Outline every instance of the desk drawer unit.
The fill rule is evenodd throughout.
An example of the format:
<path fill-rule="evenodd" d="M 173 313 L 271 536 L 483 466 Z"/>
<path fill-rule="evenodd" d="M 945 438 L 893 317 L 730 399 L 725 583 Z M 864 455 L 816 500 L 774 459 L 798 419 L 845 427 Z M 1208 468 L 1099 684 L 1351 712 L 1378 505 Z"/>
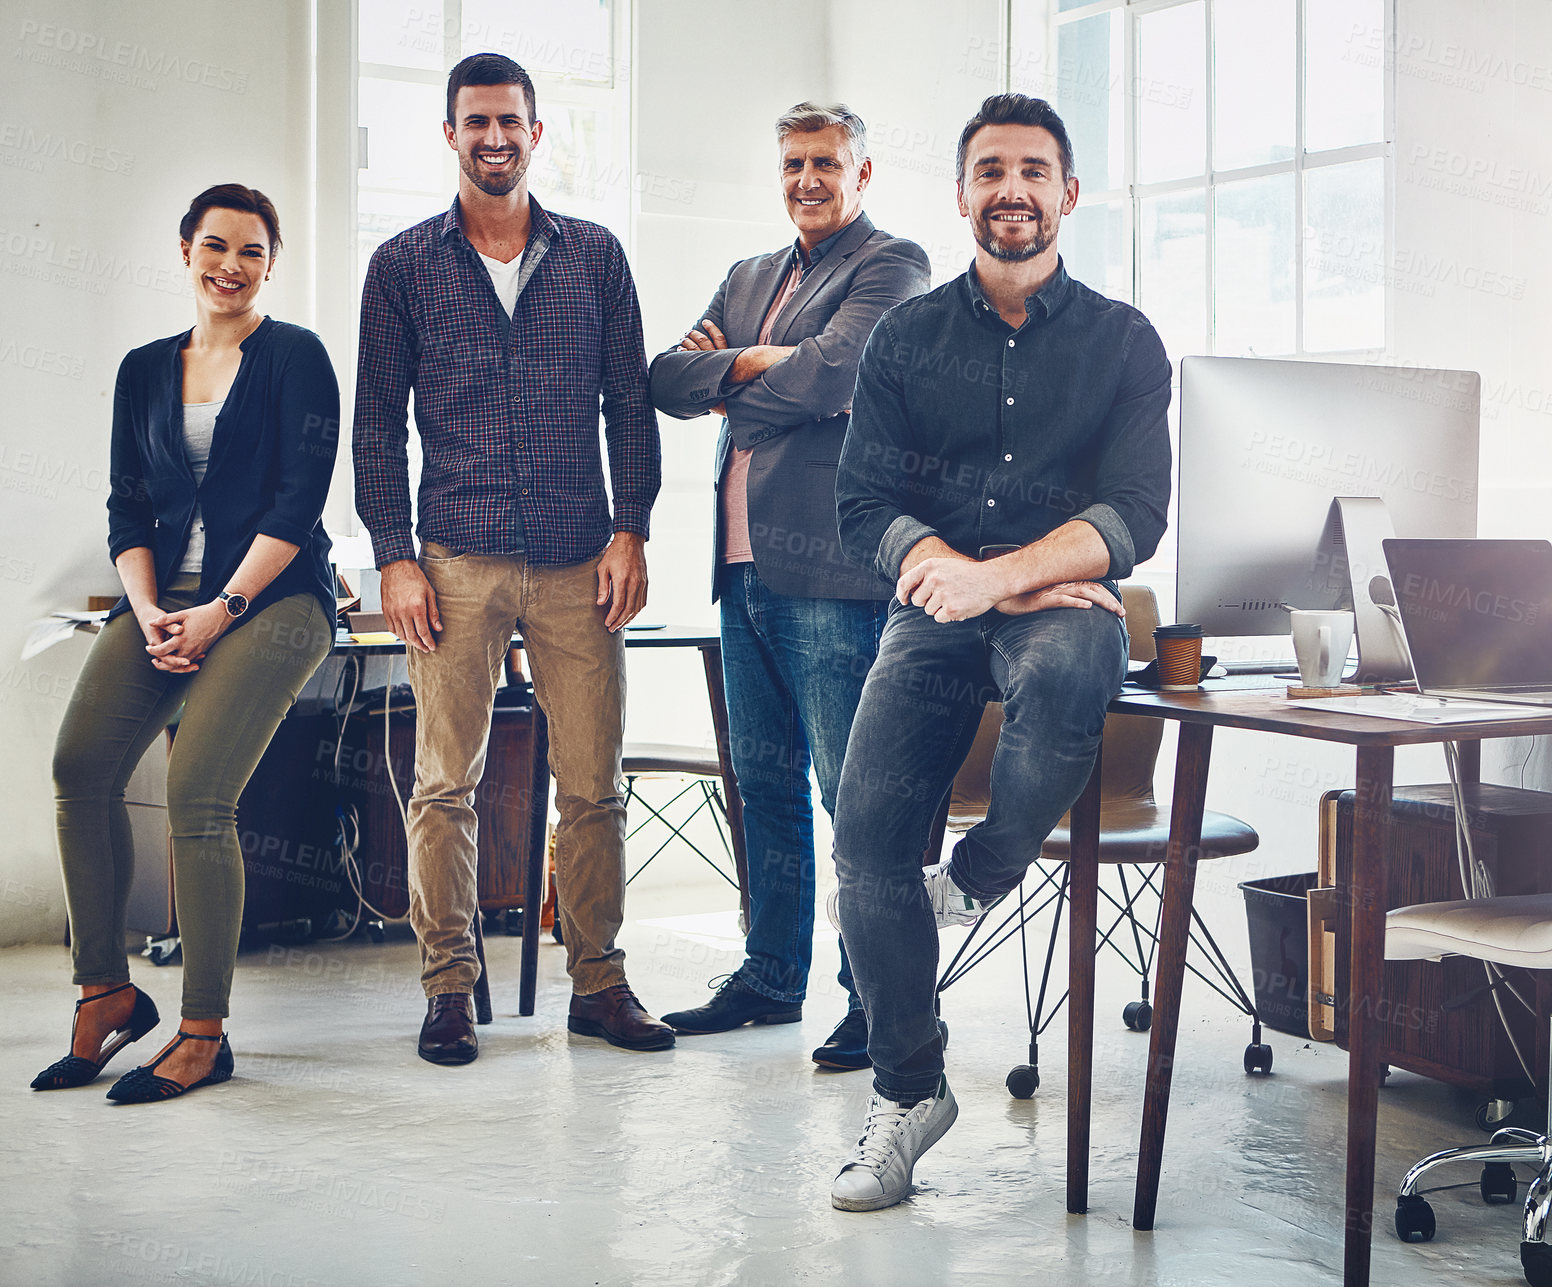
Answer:
<path fill-rule="evenodd" d="M 1384 991 L 1376 1013 L 1383 1024 L 1390 1065 L 1497 1098 L 1512 1098 L 1532 1093 L 1493 1004 L 1482 963 L 1462 956 L 1437 961 L 1386 962 Z M 1552 892 L 1552 793 L 1472 783 L 1465 788 L 1474 852 L 1492 875 L 1498 895 Z M 1387 863 L 1386 909 L 1464 897 L 1456 853 L 1455 818 L 1449 785 L 1396 786 Z M 1346 1016 L 1331 1003 L 1338 989 L 1337 960 L 1348 950 L 1344 920 L 1328 889 L 1310 891 L 1311 1032 L 1346 1046 Z M 1320 887 L 1346 882 L 1353 844 L 1353 792 L 1328 792 L 1321 802 L 1319 855 Z M 1503 1010 L 1543 1089 L 1547 1070 L 1547 1025 L 1505 994 Z M 1552 974 L 1513 970 L 1510 979 L 1545 1016 L 1552 996 Z"/>

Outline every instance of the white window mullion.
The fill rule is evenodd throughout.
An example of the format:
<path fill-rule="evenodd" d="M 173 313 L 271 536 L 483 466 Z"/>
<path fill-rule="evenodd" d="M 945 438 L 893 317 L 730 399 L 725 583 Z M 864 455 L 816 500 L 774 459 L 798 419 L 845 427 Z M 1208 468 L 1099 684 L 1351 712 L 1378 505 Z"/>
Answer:
<path fill-rule="evenodd" d="M 1302 356 L 1306 353 L 1304 320 L 1305 230 L 1305 193 L 1304 188 L 1305 146 L 1306 46 L 1306 0 L 1297 0 L 1295 21 L 1294 184 L 1294 225 L 1295 245 L 1294 270 L 1295 353 Z"/>

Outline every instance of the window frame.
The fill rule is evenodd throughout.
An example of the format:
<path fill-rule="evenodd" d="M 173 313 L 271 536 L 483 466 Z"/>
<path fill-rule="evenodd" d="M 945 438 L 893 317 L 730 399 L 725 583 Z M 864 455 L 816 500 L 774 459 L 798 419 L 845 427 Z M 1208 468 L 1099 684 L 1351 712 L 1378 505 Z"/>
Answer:
<path fill-rule="evenodd" d="M 1305 146 L 1307 0 L 1295 0 L 1295 43 L 1294 152 L 1290 160 L 1223 170 L 1214 169 L 1215 84 L 1213 70 L 1214 11 L 1218 0 L 1200 0 L 1203 7 L 1206 133 L 1202 174 L 1151 183 L 1138 182 L 1140 97 L 1129 89 L 1139 76 L 1140 20 L 1199 0 L 1098 0 L 1058 11 L 1055 0 L 1046 0 L 1046 48 L 1055 55 L 1062 26 L 1119 11 L 1123 25 L 1123 106 L 1122 181 L 1120 187 L 1081 190 L 1083 205 L 1119 204 L 1122 214 L 1123 257 L 1130 255 L 1130 302 L 1140 299 L 1142 286 L 1141 209 L 1143 200 L 1164 195 L 1201 192 L 1204 198 L 1205 228 L 1203 289 L 1206 323 L 1202 353 L 1217 353 L 1215 216 L 1218 185 L 1283 174 L 1293 175 L 1294 349 L 1268 357 L 1332 360 L 1378 357 L 1388 351 L 1393 337 L 1393 292 L 1382 285 L 1383 335 L 1379 344 L 1349 349 L 1309 349 L 1306 344 L 1305 291 L 1308 231 L 1305 219 L 1305 176 L 1336 165 L 1378 158 L 1383 161 L 1383 229 L 1381 265 L 1388 267 L 1394 242 L 1395 166 L 1395 62 L 1386 54 L 1383 61 L 1382 141 L 1308 153 Z M 1383 0 L 1384 51 L 1394 47 L 1395 0 Z M 1007 83 L 1015 83 L 1012 42 L 1008 42 Z M 1056 107 L 1060 110 L 1060 81 L 1054 75 Z"/>

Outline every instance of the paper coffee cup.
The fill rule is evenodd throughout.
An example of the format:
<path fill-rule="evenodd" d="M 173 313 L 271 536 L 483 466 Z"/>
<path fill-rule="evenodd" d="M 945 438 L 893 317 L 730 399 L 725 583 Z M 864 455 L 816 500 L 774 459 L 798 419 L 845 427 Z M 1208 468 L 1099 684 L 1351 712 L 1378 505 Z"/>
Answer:
<path fill-rule="evenodd" d="M 1162 691 L 1196 691 L 1200 681 L 1203 631 L 1199 624 L 1177 623 L 1155 628 L 1154 635 Z"/>

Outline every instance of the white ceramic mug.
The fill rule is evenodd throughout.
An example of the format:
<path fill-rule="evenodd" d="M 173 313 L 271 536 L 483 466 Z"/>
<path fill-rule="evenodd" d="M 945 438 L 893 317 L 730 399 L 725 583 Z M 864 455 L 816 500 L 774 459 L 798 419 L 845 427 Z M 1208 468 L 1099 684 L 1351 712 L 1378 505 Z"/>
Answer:
<path fill-rule="evenodd" d="M 1331 688 L 1340 683 L 1354 632 L 1354 617 L 1352 611 L 1290 609 L 1292 638 L 1295 656 L 1303 685 L 1312 688 Z"/>

